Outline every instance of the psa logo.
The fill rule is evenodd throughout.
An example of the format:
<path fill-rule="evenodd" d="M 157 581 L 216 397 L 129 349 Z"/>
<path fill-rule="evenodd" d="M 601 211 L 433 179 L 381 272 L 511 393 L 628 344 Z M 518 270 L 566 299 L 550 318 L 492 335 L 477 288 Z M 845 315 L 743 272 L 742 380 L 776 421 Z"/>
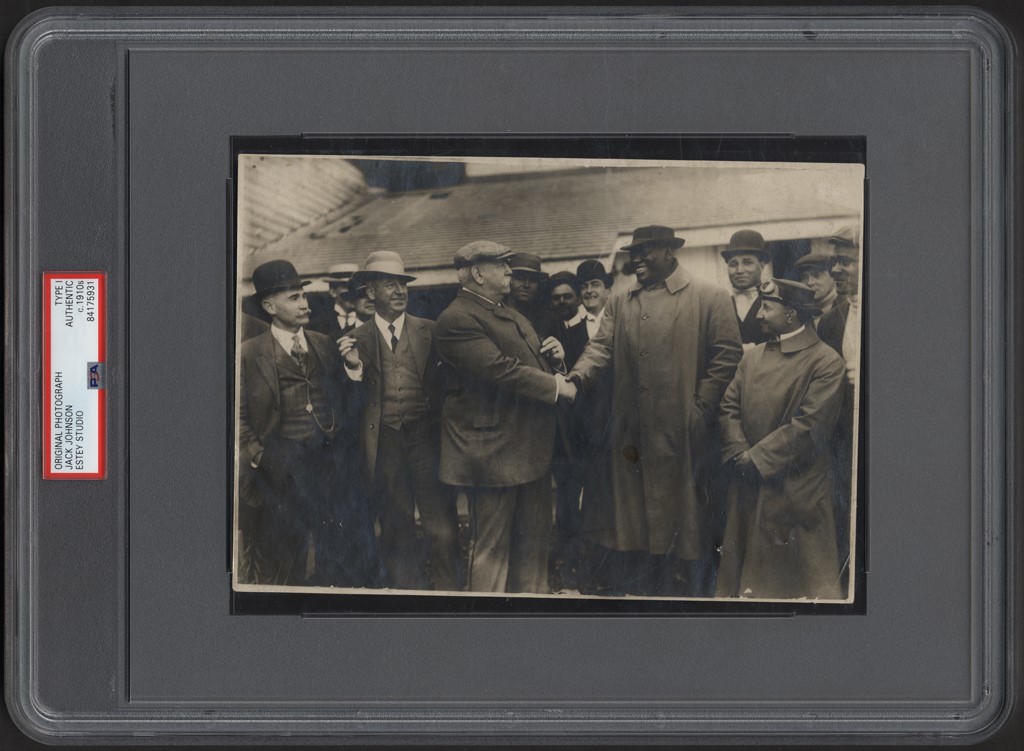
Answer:
<path fill-rule="evenodd" d="M 101 362 L 87 362 L 88 370 L 88 389 L 105 389 L 105 365 Z"/>

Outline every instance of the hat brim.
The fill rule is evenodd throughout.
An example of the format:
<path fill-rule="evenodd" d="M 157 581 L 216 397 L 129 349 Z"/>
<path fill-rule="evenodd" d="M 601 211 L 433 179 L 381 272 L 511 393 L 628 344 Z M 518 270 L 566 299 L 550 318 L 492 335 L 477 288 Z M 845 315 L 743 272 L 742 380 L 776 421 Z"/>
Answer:
<path fill-rule="evenodd" d="M 767 263 L 770 259 L 770 254 L 765 249 L 743 248 L 726 249 L 720 253 L 725 262 L 738 255 L 753 255 L 759 258 L 762 263 Z"/>
<path fill-rule="evenodd" d="M 547 272 L 539 271 L 530 268 L 514 267 L 510 267 L 510 269 L 513 273 L 526 274 L 537 277 L 542 280 L 547 280 L 550 276 Z"/>
<path fill-rule="evenodd" d="M 367 271 L 365 272 L 356 272 L 351 278 L 350 287 L 356 288 L 364 286 L 366 282 L 379 278 L 393 278 L 407 283 L 418 279 L 414 276 L 380 271 Z"/>
<path fill-rule="evenodd" d="M 648 248 L 665 247 L 674 250 L 683 246 L 685 242 L 685 238 L 665 238 L 661 239 L 654 239 L 637 242 L 620 248 L 617 252 L 629 252 Z"/>
<path fill-rule="evenodd" d="M 313 283 L 312 280 L 305 280 L 295 279 L 297 280 L 282 283 L 271 287 L 261 291 L 256 291 L 253 295 L 254 300 L 259 301 L 270 295 L 278 292 L 296 289 L 301 289 Z"/>

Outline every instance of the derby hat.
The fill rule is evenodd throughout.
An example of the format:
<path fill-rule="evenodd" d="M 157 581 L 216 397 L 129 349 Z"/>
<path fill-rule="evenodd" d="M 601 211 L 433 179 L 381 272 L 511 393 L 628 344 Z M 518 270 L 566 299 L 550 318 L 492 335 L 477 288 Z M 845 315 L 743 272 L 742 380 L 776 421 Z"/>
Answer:
<path fill-rule="evenodd" d="M 549 275 L 541 270 L 542 259 L 535 254 L 519 252 L 514 254 L 509 260 L 509 267 L 514 273 L 527 274 L 532 274 L 542 279 L 547 279 Z"/>
<path fill-rule="evenodd" d="M 828 238 L 827 242 L 835 247 L 835 254 L 841 254 L 848 250 L 853 249 L 860 250 L 861 246 L 859 228 L 855 225 L 847 225 L 838 229 Z"/>
<path fill-rule="evenodd" d="M 381 277 L 387 277 L 396 278 L 404 282 L 414 281 L 417 277 L 406 274 L 404 263 L 400 255 L 393 251 L 382 250 L 370 253 L 361 268 L 352 274 L 350 284 L 354 288 L 365 286 L 366 282 Z"/>
<path fill-rule="evenodd" d="M 479 240 L 467 244 L 456 251 L 453 262 L 456 269 L 468 267 L 480 262 L 496 262 L 507 261 L 514 255 L 510 248 L 498 243 L 486 240 Z"/>
<path fill-rule="evenodd" d="M 305 286 L 311 284 L 311 281 L 301 279 L 292 263 L 286 260 L 280 259 L 263 263 L 253 271 L 252 280 L 255 289 L 254 300 L 258 302 L 270 294 L 280 291 L 292 289 L 300 289 Z"/>
<path fill-rule="evenodd" d="M 610 288 L 613 284 L 613 275 L 607 271 L 601 261 L 594 259 L 588 259 L 581 262 L 578 266 L 576 271 L 576 275 L 581 285 L 586 282 L 593 280 L 599 280 L 603 282 L 606 287 Z"/>
<path fill-rule="evenodd" d="M 747 228 L 736 232 L 732 235 L 727 247 L 720 253 L 724 260 L 728 261 L 738 255 L 754 255 L 764 264 L 770 260 L 769 254 L 765 247 L 764 237 L 758 232 Z"/>
<path fill-rule="evenodd" d="M 657 225 L 650 225 L 634 229 L 631 243 L 619 249 L 620 253 L 658 247 L 667 247 L 674 250 L 682 247 L 685 242 L 683 238 L 676 237 L 673 230 L 669 227 Z"/>
<path fill-rule="evenodd" d="M 814 301 L 814 291 L 809 287 L 799 282 L 782 279 L 774 278 L 761 283 L 758 288 L 759 294 L 762 299 L 778 302 L 788 308 L 807 313 L 814 316 L 821 315 L 821 310 Z"/>

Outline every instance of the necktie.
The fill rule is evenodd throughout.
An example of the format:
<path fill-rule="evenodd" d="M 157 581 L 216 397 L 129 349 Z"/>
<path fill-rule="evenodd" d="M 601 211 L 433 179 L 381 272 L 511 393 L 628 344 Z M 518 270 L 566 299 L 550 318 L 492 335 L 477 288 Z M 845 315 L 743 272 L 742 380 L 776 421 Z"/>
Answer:
<path fill-rule="evenodd" d="M 398 343 L 398 338 L 396 334 L 396 330 L 393 323 L 388 325 L 388 329 L 391 334 L 391 339 L 390 343 L 392 352 L 396 351 Z"/>
<path fill-rule="evenodd" d="M 293 345 L 290 353 L 293 358 L 298 364 L 301 370 L 305 373 L 306 367 L 307 352 L 302 347 L 299 335 L 297 333 L 292 336 Z"/>

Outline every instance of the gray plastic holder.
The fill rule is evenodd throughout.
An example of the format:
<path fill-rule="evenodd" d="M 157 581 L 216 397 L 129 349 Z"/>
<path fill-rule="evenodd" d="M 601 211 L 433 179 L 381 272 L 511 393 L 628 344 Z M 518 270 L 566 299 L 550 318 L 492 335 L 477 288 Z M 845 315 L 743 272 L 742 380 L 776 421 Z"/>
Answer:
<path fill-rule="evenodd" d="M 264 11 L 46 10 L 23 21 L 7 49 L 5 215 L 6 700 L 25 733 L 47 742 L 624 742 L 976 741 L 998 730 L 1013 702 L 1013 484 L 1016 315 L 1013 207 L 1013 44 L 999 24 L 975 9 L 699 12 L 634 10 Z M 866 493 L 869 502 L 866 612 L 862 615 L 744 617 L 375 615 L 317 618 L 230 615 L 226 555 L 232 353 L 225 346 L 233 301 L 227 180 L 232 136 L 303 133 L 398 135 L 778 134 L 864 136 L 867 144 L 869 267 Z M 101 481 L 41 479 L 41 282 L 44 271 L 97 270 L 107 274 L 107 473 Z"/>

